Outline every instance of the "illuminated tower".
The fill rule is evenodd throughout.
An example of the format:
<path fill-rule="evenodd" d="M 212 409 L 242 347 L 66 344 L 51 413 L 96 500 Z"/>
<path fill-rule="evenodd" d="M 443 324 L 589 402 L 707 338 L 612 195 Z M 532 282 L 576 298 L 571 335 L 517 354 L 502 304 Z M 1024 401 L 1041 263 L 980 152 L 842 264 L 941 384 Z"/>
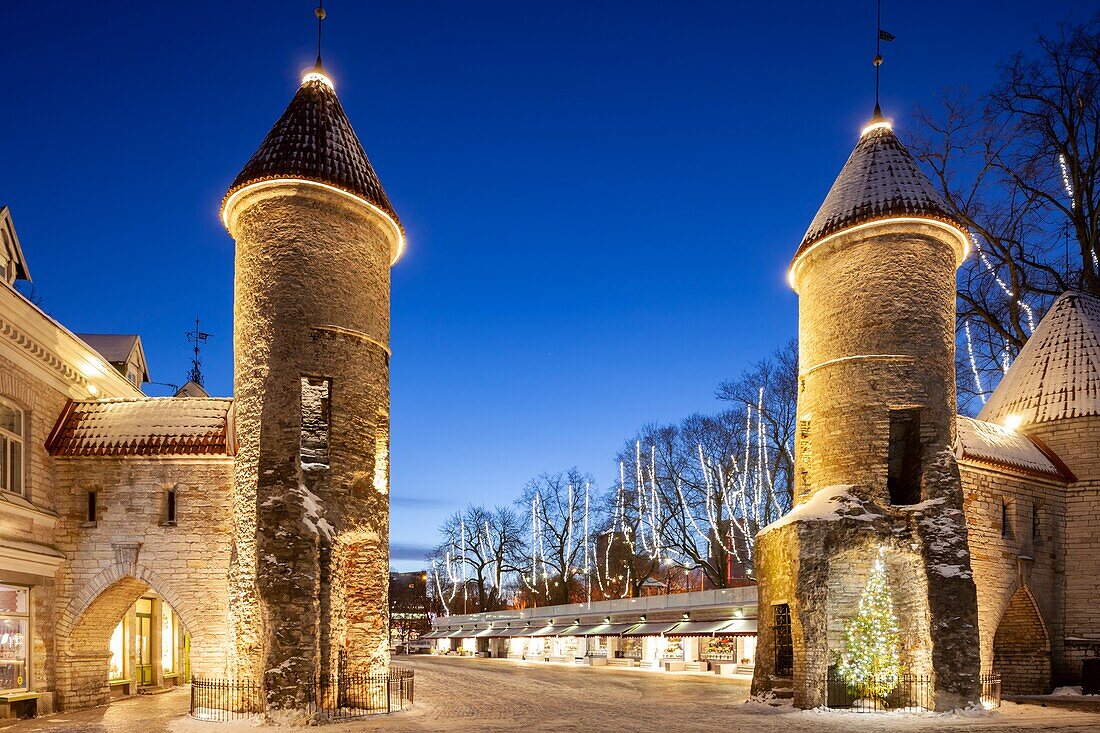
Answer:
<path fill-rule="evenodd" d="M 955 271 L 968 252 L 968 234 L 877 110 L 799 245 L 789 271 L 790 283 L 799 295 L 799 382 L 794 511 L 757 536 L 756 570 L 760 581 L 761 644 L 754 682 L 756 691 L 792 687 L 796 704 L 810 708 L 824 703 L 824 682 L 837 655 L 843 653 L 843 623 L 853 615 L 876 557 L 883 556 L 903 634 L 902 666 L 909 673 L 935 675 L 935 706 L 950 707 L 975 700 L 978 688 L 976 593 L 971 573 L 960 481 L 953 451 L 955 424 Z"/>
<path fill-rule="evenodd" d="M 390 266 L 400 255 L 405 241 L 400 223 L 318 60 L 277 122 L 231 186 L 222 204 L 222 219 L 236 243 L 234 310 L 235 418 L 239 442 L 235 482 L 234 553 L 230 581 L 237 674 L 264 678 L 270 704 L 277 708 L 296 708 L 308 693 L 307 680 L 342 669 L 357 673 L 387 665 L 389 359 Z"/>

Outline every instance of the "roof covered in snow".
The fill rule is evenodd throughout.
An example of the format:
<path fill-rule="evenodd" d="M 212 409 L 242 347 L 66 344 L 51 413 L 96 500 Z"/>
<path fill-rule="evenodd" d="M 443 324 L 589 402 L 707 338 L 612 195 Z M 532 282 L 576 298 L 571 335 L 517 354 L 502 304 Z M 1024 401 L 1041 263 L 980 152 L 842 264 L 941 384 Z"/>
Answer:
<path fill-rule="evenodd" d="M 225 456 L 234 454 L 230 411 L 232 400 L 225 398 L 173 398 L 115 399 L 71 402 L 62 414 L 47 443 L 51 455 L 62 457 L 95 456 Z"/>
<path fill-rule="evenodd" d="M 383 188 L 330 83 L 321 74 L 309 74 L 303 82 L 287 108 L 231 185 L 226 197 L 251 183 L 278 178 L 291 178 L 324 183 L 361 197 L 379 208 L 399 223 L 398 218 Z"/>
<path fill-rule="evenodd" d="M 795 259 L 817 242 L 830 235 L 862 223 L 899 216 L 914 216 L 942 221 L 965 230 L 945 201 L 925 175 L 920 171 L 912 157 L 885 120 L 877 116 L 875 121 L 864 131 L 851 155 L 841 170 L 809 227 L 795 255 Z"/>
<path fill-rule="evenodd" d="M 1076 417 L 1100 415 L 1100 298 L 1071 290 L 1059 297 L 1052 305 L 1035 330 L 979 415 L 980 420 L 999 422 L 1011 416 L 1023 425 Z"/>
<path fill-rule="evenodd" d="M 958 415 L 958 439 L 957 454 L 959 458 L 1028 474 L 1058 479 L 1071 478 L 1053 453 L 1024 434 L 1001 425 Z"/>

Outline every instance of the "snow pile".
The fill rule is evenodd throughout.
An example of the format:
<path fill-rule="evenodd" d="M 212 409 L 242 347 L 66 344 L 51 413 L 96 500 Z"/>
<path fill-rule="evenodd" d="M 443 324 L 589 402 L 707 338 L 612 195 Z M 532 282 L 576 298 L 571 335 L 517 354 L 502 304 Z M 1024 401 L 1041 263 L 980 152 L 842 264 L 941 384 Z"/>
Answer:
<path fill-rule="evenodd" d="M 761 529 L 758 536 L 795 522 L 819 522 L 838 521 L 847 519 L 870 522 L 882 518 L 881 514 L 868 512 L 862 500 L 851 493 L 852 485 L 838 485 L 824 488 L 816 492 L 781 518 Z"/>
<path fill-rule="evenodd" d="M 308 489 L 302 482 L 294 492 L 301 498 L 305 513 L 303 521 L 309 530 L 315 535 L 322 534 L 329 540 L 333 540 L 334 528 L 322 515 L 323 506 L 319 497 Z"/>

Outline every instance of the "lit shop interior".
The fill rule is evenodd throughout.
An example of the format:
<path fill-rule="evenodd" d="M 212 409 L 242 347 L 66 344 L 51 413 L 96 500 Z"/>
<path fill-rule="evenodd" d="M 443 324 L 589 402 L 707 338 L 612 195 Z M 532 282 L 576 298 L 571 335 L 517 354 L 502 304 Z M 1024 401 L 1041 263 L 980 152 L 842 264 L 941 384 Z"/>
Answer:
<path fill-rule="evenodd" d="M 136 693 L 138 687 L 160 687 L 177 685 L 188 681 L 191 676 L 188 663 L 190 639 L 171 606 L 157 595 L 150 591 L 137 600 L 127 611 L 112 633 L 110 644 L 109 680 L 112 696 L 123 696 Z"/>

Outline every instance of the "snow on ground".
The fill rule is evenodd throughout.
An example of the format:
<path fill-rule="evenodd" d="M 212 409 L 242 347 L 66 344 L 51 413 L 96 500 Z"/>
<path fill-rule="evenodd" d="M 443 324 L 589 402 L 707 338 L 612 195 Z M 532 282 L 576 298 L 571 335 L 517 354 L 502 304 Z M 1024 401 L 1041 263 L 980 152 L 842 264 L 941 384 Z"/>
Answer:
<path fill-rule="evenodd" d="M 782 733 L 788 731 L 835 733 L 930 731 L 954 731 L 970 733 L 1053 730 L 1080 733 L 1100 731 L 1100 705 L 1095 712 L 1006 703 L 1000 711 L 968 711 L 946 714 L 864 714 L 823 710 L 803 711 L 748 701 L 748 679 L 723 679 L 712 675 L 677 675 L 616 668 L 592 668 L 490 659 L 415 656 L 397 658 L 394 663 L 416 671 L 416 705 L 411 711 L 324 727 L 325 733 L 422 733 L 432 731 L 456 733 L 591 733 L 711 733 Z M 220 723 L 199 721 L 187 717 L 188 696 L 185 688 L 172 693 L 123 701 L 104 708 L 19 722 L 3 731 L 13 733 L 257 733 L 303 729 L 262 727 L 253 722 Z"/>

